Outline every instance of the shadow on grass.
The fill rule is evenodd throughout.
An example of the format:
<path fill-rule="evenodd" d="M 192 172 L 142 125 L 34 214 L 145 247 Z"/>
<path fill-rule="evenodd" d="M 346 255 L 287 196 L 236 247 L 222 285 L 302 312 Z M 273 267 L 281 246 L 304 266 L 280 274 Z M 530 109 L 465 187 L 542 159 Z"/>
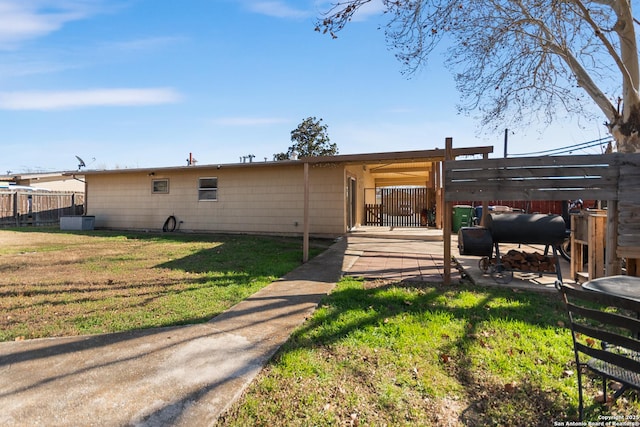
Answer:
<path fill-rule="evenodd" d="M 300 348 L 323 348 L 338 344 L 358 331 L 382 328 L 391 320 L 409 314 L 418 318 L 426 313 L 444 314 L 457 322 L 467 325 L 464 333 L 456 339 L 452 339 L 438 348 L 426 348 L 421 351 L 435 353 L 443 370 L 463 387 L 466 401 L 468 405 L 460 415 L 459 421 L 466 425 L 476 426 L 493 425 L 508 425 L 547 426 L 555 420 L 577 419 L 577 410 L 574 402 L 568 403 L 561 390 L 545 390 L 533 380 L 523 377 L 514 388 L 509 388 L 511 381 L 498 379 L 479 371 L 471 355 L 473 348 L 486 346 L 482 328 L 492 319 L 502 319 L 544 328 L 557 329 L 559 320 L 564 321 L 565 311 L 558 296 L 523 292 L 515 293 L 509 289 L 429 285 L 399 284 L 369 289 L 365 289 L 351 286 L 336 290 L 323 301 L 323 312 L 306 323 L 281 350 L 280 356 Z M 472 304 L 455 308 L 447 300 L 467 291 L 484 295 Z M 400 292 L 390 293 L 389 289 L 403 287 L 418 291 L 408 296 Z M 506 299 L 519 302 L 513 305 L 494 304 L 496 299 Z M 366 315 L 349 316 L 350 311 L 361 312 L 363 308 L 368 308 Z M 566 344 L 570 347 L 570 335 L 566 333 Z M 562 359 L 548 362 L 563 364 Z M 520 408 L 508 410 L 502 408 Z"/>
<path fill-rule="evenodd" d="M 211 233 L 193 233 L 171 232 L 163 232 L 159 230 L 147 231 L 130 231 L 101 229 L 80 231 L 60 230 L 59 227 L 42 226 L 40 227 L 8 227 L 0 228 L 0 231 L 8 231 L 27 234 L 39 233 L 78 236 L 118 238 L 119 237 L 130 239 L 153 241 L 173 241 L 177 242 L 194 241 L 211 241 L 220 238 L 228 238 L 230 235 Z"/>
<path fill-rule="evenodd" d="M 170 232 L 163 232 L 159 230 L 144 231 L 128 230 L 117 230 L 101 229 L 82 231 L 77 231 L 61 230 L 57 227 L 41 226 L 43 227 L 14 227 L 4 228 L 0 227 L 0 231 L 8 231 L 29 234 L 37 233 L 104 238 L 120 238 L 124 239 L 154 242 L 220 242 L 225 243 L 243 240 L 252 240 L 255 242 L 272 241 L 289 242 L 296 244 L 302 245 L 302 237 L 294 237 L 271 235 L 245 234 L 235 234 L 215 232 L 184 232 L 180 231 Z M 310 238 L 310 246 L 322 249 L 328 248 L 332 243 L 331 239 L 323 238 Z"/>
<path fill-rule="evenodd" d="M 90 410 L 96 401 L 102 410 L 102 397 L 86 401 L 84 396 L 102 396 L 103 390 L 117 389 L 131 391 L 134 395 L 112 396 L 117 402 L 125 401 L 147 420 L 166 425 L 179 419 L 194 406 L 193 400 L 214 393 L 207 401 L 220 401 L 224 408 L 228 402 L 219 396 L 232 396 L 251 380 L 243 375 L 255 375 L 288 336 L 294 326 L 308 315 L 339 277 L 341 257 L 332 258 L 333 264 L 321 257 L 319 262 L 322 268 L 310 267 L 314 259 L 275 283 L 270 292 L 258 292 L 215 318 L 214 322 L 183 327 L 157 328 L 102 335 L 0 343 L 0 366 L 5 386 L 0 386 L 0 406 L 7 408 L 3 415 L 11 417 L 38 401 L 40 412 L 69 405 Z M 294 247 L 286 249 L 289 263 L 282 263 L 283 254 L 266 245 L 263 249 L 240 254 L 234 257 L 262 258 L 260 265 L 247 268 L 253 272 L 241 280 L 243 284 L 258 277 L 256 271 L 267 270 L 272 274 L 298 265 Z M 161 382 L 160 387 L 140 395 L 135 395 L 137 384 L 146 381 L 146 376 L 138 376 L 139 369 L 150 369 L 162 378 L 165 369 L 189 370 L 191 375 L 179 376 L 180 380 L 195 382 L 197 387 L 173 389 L 168 383 Z M 158 267 L 190 272 L 206 271 L 201 262 L 203 255 L 216 255 L 215 250 L 202 252 L 164 263 Z M 308 280 L 311 273 L 318 275 L 320 290 L 300 288 L 300 280 Z M 163 362 L 176 355 L 188 356 L 188 361 L 163 368 Z M 113 384 L 120 372 L 131 372 L 123 383 Z M 153 394 L 170 392 L 170 397 L 160 402 Z M 193 323 L 210 319 L 191 317 L 179 321 Z M 68 391 L 76 392 L 83 390 L 76 398 L 66 397 Z M 235 384 L 231 391 L 218 389 L 227 384 Z M 210 417 L 219 414 L 208 407 Z M 83 391 L 88 387 L 96 390 L 90 393 Z M 255 245 L 263 246 L 261 237 Z M 126 284 L 118 284 L 126 292 Z M 137 420 L 129 419 L 123 425 Z M 230 369 L 222 366 L 231 363 Z"/>
<path fill-rule="evenodd" d="M 165 279 L 152 283 L 137 284 L 128 282 L 120 283 L 114 282 L 100 286 L 92 286 L 90 290 L 79 284 L 69 283 L 30 290 L 0 292 L 0 298 L 5 298 L 5 304 L 10 305 L 10 310 L 30 310 L 45 307 L 53 308 L 57 306 L 67 307 L 89 303 L 99 303 L 106 300 L 112 301 L 120 301 L 117 305 L 118 310 L 122 311 L 128 308 L 143 309 L 153 302 L 162 298 L 206 290 L 212 288 L 224 288 L 248 282 L 248 276 L 228 274 L 224 276 L 224 280 L 214 281 L 206 277 L 183 279 Z M 164 326 L 181 325 L 191 323 L 189 319 L 167 322 L 157 326 Z M 11 303 L 10 297 L 28 300 L 23 304 Z M 211 312 L 208 318 L 200 321 L 206 321 L 221 311 Z M 100 294 L 108 292 L 108 296 Z M 12 288 L 11 283 L 7 287 Z M 109 309 L 106 305 L 103 309 Z"/>
<path fill-rule="evenodd" d="M 15 275 L 14 281 L 0 285 L 0 296 L 8 313 L 0 322 L 6 327 L 26 322 L 27 310 L 38 310 L 44 314 L 39 317 L 48 319 L 56 307 L 64 307 L 67 314 L 82 316 L 84 303 L 89 314 L 89 323 L 94 321 L 92 312 L 99 310 L 149 310 L 160 301 L 171 300 L 170 304 L 192 305 L 196 312 L 206 311 L 211 318 L 230 306 L 228 302 L 235 303 L 300 265 L 301 249 L 299 239 L 258 236 L 165 233 L 161 234 L 104 231 L 100 232 L 79 232 L 71 233 L 50 229 L 50 233 L 82 235 L 117 239 L 98 242 L 100 250 L 85 241 L 75 260 L 64 259 L 55 265 L 62 267 L 68 278 L 51 276 L 44 280 L 29 271 L 36 265 L 42 269 L 51 270 L 48 265 L 56 255 L 49 252 L 33 252 L 36 256 L 23 261 L 19 254 L 20 265 L 13 261 L 0 267 L 0 272 Z M 213 244 L 194 245 L 191 253 L 148 267 L 149 273 L 136 271 L 136 278 L 131 278 L 132 267 L 120 269 L 119 265 L 143 260 L 134 253 L 140 245 L 120 246 L 120 237 L 126 242 L 144 240 L 152 247 L 154 243 L 178 242 L 183 243 L 204 242 Z M 171 253 L 186 253 L 171 247 L 160 246 L 154 257 L 172 258 Z M 185 319 L 154 322 L 153 326 L 183 325 L 192 317 L 188 311 Z M 114 257 L 108 245 L 116 245 L 120 250 Z M 25 245 L 38 242 L 38 238 L 25 239 Z M 17 335 L 27 335 L 21 327 Z M 60 243 L 59 251 L 64 252 L 64 244 Z M 5 336 L 13 337 L 5 327 Z M 33 229 L 37 233 L 47 232 L 42 229 Z M 63 268 L 73 264 L 72 270 Z M 95 274 L 85 271 L 90 267 Z M 34 336 L 43 336 L 39 331 Z M 321 250 L 316 248 L 314 254 Z"/>
<path fill-rule="evenodd" d="M 38 401 L 38 416 L 48 417 L 49 411 L 73 413 L 76 407 L 86 411 L 96 411 L 90 415 L 106 424 L 121 425 L 173 425 L 202 404 L 206 413 L 200 415 L 213 419 L 231 403 L 230 398 L 245 386 L 268 360 L 288 334 L 284 327 L 293 313 L 303 318 L 325 293 L 305 293 L 297 291 L 288 296 L 288 285 L 282 282 L 282 294 L 257 294 L 217 317 L 211 323 L 168 328 L 156 328 L 110 334 L 8 343 L 0 343 L 0 370 L 3 374 L 4 386 L 0 386 L 0 402 L 9 418 Z M 144 385 L 149 377 L 161 379 L 156 388 L 145 386 L 144 394 L 136 394 L 140 384 Z M 104 407 L 123 405 L 122 410 L 112 415 L 104 415 Z M 131 409 L 136 417 L 120 419 L 121 413 Z M 111 390 L 120 390 L 107 400 L 105 405 L 103 396 Z M 167 365 L 166 361 L 179 357 L 180 363 Z M 196 323 L 203 319 L 192 318 L 188 323 Z M 125 379 L 119 378 L 121 372 L 128 373 Z M 178 375 L 177 385 L 174 378 L 166 375 Z M 196 417 L 198 424 L 206 418 Z M 66 397 L 70 391 L 76 397 Z"/>
<path fill-rule="evenodd" d="M 385 294 L 386 288 L 365 289 L 359 288 L 341 288 L 324 300 L 324 315 L 311 317 L 282 349 L 282 353 L 300 348 L 332 345 L 359 330 L 384 325 L 385 319 L 398 317 L 405 313 L 441 312 L 472 325 L 471 330 L 438 351 L 457 351 L 461 356 L 455 367 L 448 370 L 467 390 L 468 407 L 461 417 L 469 425 L 518 425 L 486 417 L 487 408 L 501 404 L 518 405 L 529 396 L 534 396 L 542 408 L 535 412 L 537 419 L 522 419 L 522 424 L 535 425 L 549 425 L 550 416 L 562 413 L 553 397 L 533 383 L 525 383 L 518 392 L 508 394 L 500 390 L 503 385 L 479 376 L 473 369 L 468 353 L 469 348 L 478 344 L 477 328 L 483 319 L 494 317 L 517 320 L 534 325 L 556 327 L 557 318 L 553 313 L 565 313 L 549 298 L 548 315 L 539 313 L 539 305 L 525 300 L 537 296 L 524 293 L 514 295 L 510 290 L 482 289 L 486 296 L 468 307 L 450 307 L 445 300 L 466 289 L 463 287 L 438 287 L 428 286 L 407 304 L 404 296 Z M 16 370 L 21 364 L 25 366 L 22 382 L 28 378 L 29 366 L 36 370 L 39 363 L 45 364 L 56 355 L 77 357 L 78 364 L 69 371 L 62 371 L 22 384 L 13 385 L 16 391 L 8 393 L 14 397 L 22 398 L 24 393 L 45 386 L 49 387 L 68 378 L 79 382 L 86 374 L 93 375 L 100 369 L 110 366 L 121 369 L 130 361 L 146 361 L 146 356 L 156 354 L 159 350 L 139 346 L 140 353 L 111 361 L 100 357 L 86 358 L 86 352 L 91 350 L 108 353 L 111 346 L 136 347 L 136 337 L 147 336 L 162 348 L 172 348 L 192 343 L 189 339 L 168 340 L 164 335 L 168 330 L 158 329 L 49 342 L 16 343 L 12 352 L 0 343 L 0 372 L 4 366 Z M 331 264 L 320 256 L 315 265 L 313 260 L 286 277 L 282 282 L 285 292 L 277 296 L 255 296 L 246 300 L 247 306 L 225 312 L 212 323 L 213 328 L 220 328 L 223 321 L 227 323 L 224 332 L 248 338 L 250 326 L 255 326 L 253 335 L 272 328 L 278 337 L 286 339 L 287 333 L 282 327 L 282 321 L 292 313 L 303 315 L 321 300 L 323 293 L 307 291 L 296 280 L 309 280 L 311 274 L 323 273 L 314 281 L 327 285 L 336 282 L 335 274 L 340 272 L 342 257 L 330 258 Z M 192 404 L 192 400 L 216 392 L 217 385 L 237 381 L 235 376 L 261 365 L 278 346 L 270 335 L 262 335 L 237 354 L 230 354 L 229 358 L 241 360 L 244 364 L 228 373 L 227 379 L 207 382 L 198 389 L 184 394 L 176 394 L 173 400 L 163 402 L 147 415 L 149 420 L 157 420 L 166 416 L 176 420 Z M 203 260 L 204 253 L 196 253 L 179 259 L 162 263 L 159 267 L 190 272 L 207 271 L 210 260 Z M 520 307 L 491 307 L 492 300 L 507 295 L 524 300 Z M 373 314 L 347 322 L 338 321 L 343 314 L 373 306 Z M 264 258 L 263 253 L 249 250 L 242 254 L 233 255 L 238 259 Z M 269 351 L 253 358 L 249 353 L 260 344 L 268 345 Z M 213 356 L 225 348 L 221 345 L 206 347 L 207 357 Z M 214 249 L 206 249 L 206 254 L 214 257 L 218 255 Z M 273 263 L 279 258 L 276 254 L 265 263 Z M 220 330 L 203 334 L 220 335 Z M 312 335 L 313 339 L 304 338 L 306 334 Z M 322 327 L 328 323 L 332 324 L 331 328 Z"/>

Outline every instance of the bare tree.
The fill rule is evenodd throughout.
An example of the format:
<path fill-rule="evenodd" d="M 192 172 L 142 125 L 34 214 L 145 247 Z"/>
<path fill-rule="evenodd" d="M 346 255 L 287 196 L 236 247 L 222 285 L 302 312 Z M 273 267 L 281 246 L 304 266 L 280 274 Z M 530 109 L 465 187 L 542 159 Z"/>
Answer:
<path fill-rule="evenodd" d="M 388 43 L 409 74 L 420 68 L 441 40 L 449 46 L 447 64 L 453 72 L 462 100 L 459 110 L 463 112 L 480 111 L 482 125 L 497 128 L 514 123 L 529 124 L 541 118 L 547 123 L 571 115 L 585 116 L 594 103 L 606 118 L 605 125 L 616 141 L 618 152 L 640 152 L 640 77 L 637 42 L 631 0 L 381 0 L 388 19 L 385 30 Z M 316 30 L 336 36 L 362 7 L 373 0 L 347 0 L 338 2 L 317 24 Z"/>

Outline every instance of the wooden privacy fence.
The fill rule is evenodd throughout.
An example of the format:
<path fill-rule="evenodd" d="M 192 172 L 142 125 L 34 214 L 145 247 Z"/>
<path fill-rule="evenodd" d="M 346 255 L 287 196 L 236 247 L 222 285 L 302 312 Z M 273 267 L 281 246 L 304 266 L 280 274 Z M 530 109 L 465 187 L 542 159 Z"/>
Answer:
<path fill-rule="evenodd" d="M 487 201 L 497 199 L 522 200 L 561 200 L 592 199 L 607 201 L 607 247 L 615 249 L 607 251 L 607 274 L 615 274 L 619 266 L 618 258 L 640 258 L 640 154 L 615 153 L 602 155 L 556 156 L 452 161 L 444 161 L 444 202 L 463 200 Z M 450 231 L 445 230 L 445 245 L 450 245 Z"/>
<path fill-rule="evenodd" d="M 618 194 L 618 247 L 617 254 L 621 257 L 640 259 L 640 155 L 628 156 L 621 156 L 619 161 Z"/>
<path fill-rule="evenodd" d="M 84 194 L 72 192 L 57 192 L 19 191 L 0 191 L 0 227 L 17 227 L 30 225 L 37 226 L 58 224 L 61 216 L 82 215 L 84 206 Z"/>
<path fill-rule="evenodd" d="M 445 201 L 464 200 L 569 200 L 589 198 L 608 201 L 617 190 L 618 164 L 620 158 L 617 154 L 603 155 L 494 159 L 445 162 Z"/>

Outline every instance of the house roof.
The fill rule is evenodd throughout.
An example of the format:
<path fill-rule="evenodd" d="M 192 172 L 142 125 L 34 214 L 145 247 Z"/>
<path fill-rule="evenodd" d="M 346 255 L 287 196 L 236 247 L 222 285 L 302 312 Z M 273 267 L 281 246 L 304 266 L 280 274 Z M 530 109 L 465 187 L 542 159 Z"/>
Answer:
<path fill-rule="evenodd" d="M 379 162 L 383 163 L 391 161 L 395 162 L 400 161 L 414 162 L 421 161 L 442 161 L 445 157 L 445 149 L 436 148 L 429 150 L 423 150 L 356 154 L 329 156 L 322 156 L 301 158 L 298 162 L 319 163 L 329 163 L 333 162 L 358 164 L 365 163 Z M 483 155 L 488 154 L 493 152 L 493 146 L 482 146 L 480 147 L 473 147 L 453 148 L 452 153 L 453 157 Z"/>
<path fill-rule="evenodd" d="M 28 180 L 33 180 L 52 181 L 61 179 L 66 177 L 67 179 L 71 174 L 75 174 L 77 177 L 84 174 L 81 172 L 73 172 L 62 171 L 58 172 L 29 173 L 18 174 L 0 175 L 0 181 L 16 182 Z"/>
<path fill-rule="evenodd" d="M 241 163 L 213 164 L 189 166 L 158 167 L 106 170 L 88 170 L 82 171 L 82 175 L 113 174 L 167 171 L 192 170 L 218 168 L 232 168 L 288 166 L 307 163 L 312 164 L 332 163 L 351 164 L 363 164 L 370 168 L 375 168 L 381 173 L 386 172 L 390 173 L 392 168 L 395 168 L 397 173 L 405 173 L 412 169 L 428 169 L 431 162 L 445 160 L 445 149 L 437 149 L 408 151 L 339 155 L 329 156 L 305 157 L 296 160 L 243 162 Z M 452 152 L 453 157 L 487 155 L 493 152 L 493 146 L 472 147 L 454 148 Z"/>

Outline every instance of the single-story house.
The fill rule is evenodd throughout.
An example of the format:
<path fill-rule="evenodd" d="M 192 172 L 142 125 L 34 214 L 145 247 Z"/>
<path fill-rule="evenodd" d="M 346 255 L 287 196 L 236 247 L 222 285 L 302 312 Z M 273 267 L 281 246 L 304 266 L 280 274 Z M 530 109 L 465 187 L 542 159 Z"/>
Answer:
<path fill-rule="evenodd" d="M 375 212 L 375 224 L 382 224 L 386 217 L 401 216 L 418 218 L 425 209 L 441 210 L 441 163 L 446 155 L 444 149 L 414 151 L 310 157 L 293 160 L 136 169 L 98 170 L 83 171 L 86 183 L 85 213 L 95 217 L 95 228 L 121 229 L 160 230 L 170 217 L 174 217 L 177 229 L 184 231 L 205 232 L 253 233 L 292 235 L 307 233 L 320 236 L 337 236 L 367 221 L 367 208 Z M 453 148 L 453 157 L 488 156 L 494 147 Z M 382 205 L 382 188 L 395 188 L 385 196 L 395 204 L 391 210 L 374 209 Z M 421 187 L 425 191 L 419 194 L 407 190 Z"/>
<path fill-rule="evenodd" d="M 8 189 L 15 188 L 26 188 L 36 190 L 60 192 L 61 191 L 80 192 L 84 192 L 84 177 L 82 173 L 62 172 L 47 172 L 43 173 L 35 173 L 15 174 L 0 176 L 0 188 Z"/>

